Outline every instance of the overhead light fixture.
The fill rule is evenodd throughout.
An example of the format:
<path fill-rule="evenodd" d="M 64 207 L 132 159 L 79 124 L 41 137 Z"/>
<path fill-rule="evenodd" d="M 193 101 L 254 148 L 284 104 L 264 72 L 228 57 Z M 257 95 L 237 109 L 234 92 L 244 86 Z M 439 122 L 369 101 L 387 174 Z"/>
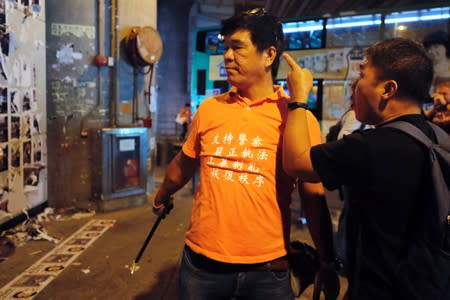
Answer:
<path fill-rule="evenodd" d="M 284 34 L 285 33 L 305 32 L 309 32 L 319 30 L 323 30 L 323 20 L 315 21 L 317 20 L 311 20 L 309 21 L 290 22 L 284 23 L 282 25 Z"/>
<path fill-rule="evenodd" d="M 417 10 L 413 11 L 397 12 L 390 14 L 386 15 L 385 24 L 403 23 L 424 21 L 437 20 L 444 20 L 450 18 L 450 7 L 446 7 L 444 8 L 437 8 L 426 10 Z"/>
<path fill-rule="evenodd" d="M 295 27 L 283 28 L 283 32 L 286 34 L 287 33 L 304 32 L 316 31 L 317 30 L 323 30 L 323 25 L 317 25 L 313 26 L 307 26 Z"/>
<path fill-rule="evenodd" d="M 448 12 L 447 14 L 436 15 L 432 15 L 422 16 L 418 18 L 422 21 L 431 20 L 450 19 L 450 15 Z"/>
<path fill-rule="evenodd" d="M 343 17 L 331 19 L 329 19 L 326 28 L 329 29 L 345 28 L 365 26 L 371 26 L 380 25 L 381 23 L 381 14 L 372 14 L 368 15 L 364 15 L 347 17 Z"/>
<path fill-rule="evenodd" d="M 387 19 L 385 20 L 385 24 L 399 23 L 403 23 L 414 22 L 419 21 L 419 17 L 405 17 L 401 18 L 397 18 Z"/>
<path fill-rule="evenodd" d="M 377 25 L 381 24 L 381 20 L 377 20 L 373 21 L 367 21 L 351 22 L 332 24 L 327 24 L 326 27 L 327 29 L 344 28 L 353 27 L 366 26 L 370 26 Z"/>

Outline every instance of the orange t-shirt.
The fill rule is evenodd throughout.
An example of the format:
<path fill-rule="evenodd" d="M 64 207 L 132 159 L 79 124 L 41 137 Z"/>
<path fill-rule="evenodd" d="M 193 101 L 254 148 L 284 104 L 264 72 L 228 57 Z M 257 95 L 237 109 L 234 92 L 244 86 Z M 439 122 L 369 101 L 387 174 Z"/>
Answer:
<path fill-rule="evenodd" d="M 282 168 L 282 136 L 287 116 L 287 96 L 279 86 L 275 86 L 275 92 L 267 98 L 252 102 L 248 99 L 240 96 L 233 90 L 224 94 L 208 99 L 202 103 L 194 117 L 190 133 L 182 149 L 187 156 L 200 159 L 200 177 L 199 186 L 194 196 L 191 219 L 185 242 L 194 251 L 215 260 L 228 263 L 256 263 L 268 261 L 285 255 L 289 239 L 291 194 L 295 186 L 295 180 L 287 175 Z M 319 125 L 312 113 L 307 113 L 313 144 L 319 143 L 321 138 Z"/>

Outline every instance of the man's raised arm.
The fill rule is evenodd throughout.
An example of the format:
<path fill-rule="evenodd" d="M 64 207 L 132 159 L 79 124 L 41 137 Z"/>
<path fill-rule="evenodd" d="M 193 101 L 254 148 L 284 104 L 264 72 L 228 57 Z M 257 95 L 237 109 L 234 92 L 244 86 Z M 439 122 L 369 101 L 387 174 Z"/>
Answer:
<path fill-rule="evenodd" d="M 283 167 L 287 173 L 292 176 L 301 178 L 302 181 L 311 182 L 318 182 L 320 179 L 314 170 L 311 162 L 310 155 L 311 144 L 307 119 L 310 113 L 312 117 L 312 113 L 303 108 L 299 104 L 298 108 L 290 108 L 289 111 L 283 141 Z M 306 104 L 308 94 L 312 87 L 312 75 L 310 71 L 306 69 L 302 69 L 289 54 L 284 53 L 283 56 L 290 68 L 287 79 L 288 86 L 291 97 L 290 103 L 298 102 Z"/>

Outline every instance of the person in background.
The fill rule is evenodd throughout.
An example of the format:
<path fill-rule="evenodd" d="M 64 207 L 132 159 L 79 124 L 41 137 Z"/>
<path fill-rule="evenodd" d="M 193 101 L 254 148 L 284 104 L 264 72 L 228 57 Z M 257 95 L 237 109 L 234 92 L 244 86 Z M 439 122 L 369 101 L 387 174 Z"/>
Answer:
<path fill-rule="evenodd" d="M 350 107 L 350 108 L 341 118 L 341 128 L 338 134 L 337 139 L 341 139 L 346 135 L 352 133 L 356 130 L 363 130 L 371 127 L 357 120 L 356 117 L 354 110 Z M 358 80 L 356 80 L 352 83 L 351 88 L 351 94 L 350 98 L 351 106 L 354 101 L 354 93 Z"/>
<path fill-rule="evenodd" d="M 224 61 L 228 81 L 233 88 L 226 93 L 207 99 L 201 103 L 193 119 L 190 131 L 182 149 L 169 164 L 163 182 L 154 199 L 153 209 L 156 214 L 163 215 L 172 207 L 173 194 L 188 182 L 199 167 L 200 181 L 193 199 L 191 220 L 185 238 L 185 243 L 180 270 L 179 299 L 212 300 L 219 299 L 290 300 L 294 299 L 290 284 L 288 252 L 290 245 L 290 204 L 292 191 L 298 184 L 307 206 L 309 227 L 321 259 L 321 280 L 316 286 L 328 293 L 330 299 L 335 299 L 339 291 L 336 272 L 330 268 L 334 260 L 331 220 L 323 194 L 323 186 L 319 183 L 306 183 L 288 175 L 281 169 L 281 143 L 288 110 L 288 97 L 280 86 L 273 85 L 284 44 L 282 26 L 278 19 L 266 13 L 264 9 L 258 8 L 243 12 L 223 21 L 221 32 L 225 44 Z M 306 118 L 310 129 L 307 134 L 313 144 L 319 144 L 321 139 L 319 123 L 310 112 Z"/>
<path fill-rule="evenodd" d="M 449 35 L 446 31 L 438 30 L 430 33 L 423 38 L 423 44 L 426 50 L 428 55 L 433 62 L 434 70 L 434 74 L 435 78 L 448 78 L 450 81 L 450 54 Z"/>
<path fill-rule="evenodd" d="M 181 125 L 182 125 L 182 131 L 179 137 L 179 141 L 184 141 L 188 130 L 189 122 L 190 124 L 191 114 L 190 103 L 186 102 L 184 106 L 179 112 L 177 115 L 176 122 Z"/>
<path fill-rule="evenodd" d="M 340 118 L 337 123 L 330 127 L 326 139 L 327 142 L 335 141 L 342 138 L 343 136 L 351 133 L 358 129 L 361 130 L 370 127 L 365 124 L 363 124 L 356 119 L 355 113 L 350 106 L 343 114 Z M 358 81 L 356 79 L 351 86 L 351 91 L 350 102 L 354 101 L 353 100 L 354 94 L 354 90 Z"/>
<path fill-rule="evenodd" d="M 433 102 L 432 108 L 425 112 L 426 117 L 432 122 L 440 127 L 450 134 L 450 79 L 441 81 L 437 80 L 435 84 L 434 92 L 431 97 Z"/>
<path fill-rule="evenodd" d="M 349 290 L 346 299 L 393 299 L 442 299 L 441 294 L 448 286 L 448 275 L 430 271 L 436 267 L 425 253 L 416 253 L 410 246 L 417 232 L 423 231 L 428 221 L 420 216 L 434 203 L 429 199 L 434 190 L 429 172 L 423 171 L 429 168 L 429 150 L 401 130 L 382 126 L 390 122 L 401 120 L 416 126 L 430 138 L 435 139 L 434 132 L 421 111 L 422 103 L 428 95 L 433 76 L 433 65 L 424 48 L 411 40 L 396 38 L 378 42 L 366 49 L 366 58 L 361 65 L 360 78 L 356 86 L 353 107 L 358 121 L 375 126 L 373 130 L 356 131 L 340 140 L 315 146 L 309 142 L 307 111 L 301 108 L 289 112 L 285 132 L 283 150 L 283 165 L 287 173 L 310 182 L 322 181 L 328 189 L 333 190 L 342 185 L 346 186 L 350 198 L 347 222 L 347 249 Z M 292 101 L 304 101 L 303 95 L 312 85 L 311 73 L 299 67 L 289 55 L 284 54 L 291 69 L 287 77 Z M 437 235 L 427 230 L 424 234 L 437 243 Z M 410 260 L 415 254 L 420 257 L 420 268 L 417 260 Z"/>

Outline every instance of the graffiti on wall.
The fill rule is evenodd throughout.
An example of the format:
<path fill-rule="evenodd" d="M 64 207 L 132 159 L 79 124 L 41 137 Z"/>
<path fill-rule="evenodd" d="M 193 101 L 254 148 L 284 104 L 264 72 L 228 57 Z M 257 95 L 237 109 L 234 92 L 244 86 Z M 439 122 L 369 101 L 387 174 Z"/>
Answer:
<path fill-rule="evenodd" d="M 50 27 L 52 50 L 50 50 L 49 61 L 50 66 L 48 75 L 49 77 L 49 90 L 51 101 L 51 116 L 65 118 L 69 115 L 83 116 L 89 109 L 95 105 L 97 97 L 97 83 L 91 79 L 96 77 L 96 69 L 92 68 L 92 59 L 95 52 L 95 27 L 91 26 L 57 23 L 52 23 Z"/>

